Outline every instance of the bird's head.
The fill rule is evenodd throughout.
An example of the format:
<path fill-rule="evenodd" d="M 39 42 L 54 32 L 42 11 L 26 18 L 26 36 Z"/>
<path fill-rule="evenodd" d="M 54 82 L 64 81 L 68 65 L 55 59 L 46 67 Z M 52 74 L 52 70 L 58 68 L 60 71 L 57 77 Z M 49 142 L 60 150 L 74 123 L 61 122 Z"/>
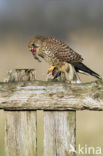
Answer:
<path fill-rule="evenodd" d="M 39 48 L 41 47 L 42 43 L 42 41 L 40 36 L 36 36 L 32 38 L 31 38 L 28 45 L 29 51 L 32 52 L 33 56 L 39 53 Z"/>

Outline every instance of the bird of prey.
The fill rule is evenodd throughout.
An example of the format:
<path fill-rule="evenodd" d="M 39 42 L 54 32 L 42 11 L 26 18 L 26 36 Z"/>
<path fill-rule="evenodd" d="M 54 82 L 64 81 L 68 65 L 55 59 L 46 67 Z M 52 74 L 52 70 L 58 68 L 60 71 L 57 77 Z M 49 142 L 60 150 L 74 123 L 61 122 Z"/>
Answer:
<path fill-rule="evenodd" d="M 82 56 L 73 50 L 67 45 L 63 42 L 54 38 L 50 37 L 40 36 L 34 36 L 34 37 L 30 39 L 28 46 L 29 49 L 32 53 L 35 59 L 36 59 L 40 62 L 41 62 L 41 58 L 43 59 L 51 65 L 51 68 L 49 68 L 49 72 L 52 72 L 52 74 L 55 74 L 55 71 L 54 71 L 56 68 L 56 75 L 54 75 L 54 79 L 58 77 L 61 73 L 62 72 L 70 73 L 70 66 L 73 67 L 73 72 L 76 73 L 81 72 L 89 74 L 99 79 L 102 79 L 101 76 L 89 68 L 84 64 L 83 63 L 82 64 L 83 60 Z"/>

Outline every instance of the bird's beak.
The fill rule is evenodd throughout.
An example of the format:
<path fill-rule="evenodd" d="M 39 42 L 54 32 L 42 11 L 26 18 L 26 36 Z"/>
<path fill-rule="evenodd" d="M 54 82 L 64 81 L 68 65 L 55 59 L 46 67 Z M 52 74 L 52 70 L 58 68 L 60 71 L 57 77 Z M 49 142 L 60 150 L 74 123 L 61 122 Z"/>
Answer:
<path fill-rule="evenodd" d="M 29 48 L 29 51 L 33 50 L 31 49 L 33 48 Z"/>

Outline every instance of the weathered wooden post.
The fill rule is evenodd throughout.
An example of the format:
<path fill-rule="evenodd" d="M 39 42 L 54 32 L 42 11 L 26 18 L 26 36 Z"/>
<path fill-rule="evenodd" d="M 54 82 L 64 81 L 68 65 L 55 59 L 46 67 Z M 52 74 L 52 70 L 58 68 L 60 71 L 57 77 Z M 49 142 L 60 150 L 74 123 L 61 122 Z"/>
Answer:
<path fill-rule="evenodd" d="M 51 98 L 56 94 L 57 94 L 61 102 L 62 97 L 62 92 L 64 92 L 63 88 L 58 88 L 57 84 L 53 89 L 53 93 L 51 92 L 52 88 L 52 84 L 50 87 L 47 83 L 45 86 L 41 86 L 46 82 L 42 82 L 40 87 L 39 82 L 35 81 L 33 85 L 28 86 L 27 85 L 25 89 L 25 80 L 33 81 L 30 78 L 30 75 L 33 79 L 35 75 L 31 76 L 31 72 L 30 70 L 26 70 L 22 69 L 24 70 L 16 70 L 9 72 L 9 76 L 7 81 L 12 82 L 14 82 L 23 81 L 21 85 L 19 87 L 17 83 L 15 87 L 13 87 L 15 83 L 8 83 L 10 87 L 9 89 L 5 84 L 4 84 L 6 88 L 11 95 L 12 93 L 12 96 L 7 98 L 11 101 L 7 104 L 9 105 L 13 104 L 12 108 L 9 107 L 4 109 L 5 111 L 5 155 L 8 156 L 57 156 L 55 155 L 62 156 L 72 156 L 76 154 L 71 151 L 71 145 L 75 150 L 75 137 L 76 133 L 75 129 L 76 123 L 76 112 L 67 110 L 64 108 L 59 110 L 52 107 L 52 111 L 47 108 L 51 103 L 49 99 L 45 99 L 45 98 L 41 96 L 41 93 L 44 92 L 46 98 L 46 93 L 48 98 L 48 94 Z M 37 104 L 35 105 L 39 108 L 32 108 L 31 100 L 33 96 L 38 96 L 38 99 L 35 101 L 34 99 L 33 105 Z M 28 104 L 25 103 L 26 101 L 25 97 L 27 97 L 31 91 L 31 95 L 30 102 L 28 99 Z M 47 107 L 42 108 L 42 106 L 40 102 L 39 103 L 40 97 L 43 102 L 43 103 L 47 105 Z M 26 108 L 22 107 L 20 108 L 21 103 L 28 107 Z M 18 98 L 17 96 L 21 97 L 21 94 L 26 96 L 19 99 Z M 16 94 L 18 95 L 14 95 L 14 90 L 17 89 Z M 34 73 L 32 69 L 32 73 L 34 74 L 35 72 Z M 16 101 L 20 102 L 18 103 L 18 105 Z M 48 91 L 45 90 L 48 88 Z M 56 100 L 55 98 L 55 102 L 56 104 Z"/>
<path fill-rule="evenodd" d="M 5 155 L 8 156 L 31 156 L 36 155 L 36 143 L 37 133 L 36 124 L 37 120 L 36 115 L 36 111 L 19 111 L 19 108 L 18 111 L 5 111 Z M 6 77 L 5 81 L 10 82 L 17 82 L 24 81 L 22 82 L 29 81 L 33 81 L 35 78 L 35 70 L 33 69 L 15 69 L 17 70 L 12 70 L 8 72 L 7 79 Z M 11 90 L 7 90 L 11 92 L 12 92 L 12 88 Z"/>
<path fill-rule="evenodd" d="M 75 156 L 76 154 L 75 150 L 76 142 L 76 110 L 81 110 L 85 109 L 94 110 L 103 110 L 103 83 L 99 81 L 91 83 L 83 84 L 73 84 L 71 85 L 67 83 L 53 82 L 31 81 L 25 82 L 25 80 L 22 82 L 14 82 L 0 83 L 0 108 L 5 110 L 5 115 L 5 156 Z"/>

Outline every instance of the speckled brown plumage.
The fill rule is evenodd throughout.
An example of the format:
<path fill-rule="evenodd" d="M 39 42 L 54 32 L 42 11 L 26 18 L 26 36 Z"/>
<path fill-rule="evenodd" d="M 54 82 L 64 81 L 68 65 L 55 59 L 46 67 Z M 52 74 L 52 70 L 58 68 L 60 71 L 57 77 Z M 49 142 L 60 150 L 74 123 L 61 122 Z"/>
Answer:
<path fill-rule="evenodd" d="M 41 62 L 41 57 L 47 62 L 51 65 L 56 66 L 60 72 L 61 71 L 66 70 L 65 64 L 69 63 L 75 67 L 76 72 L 83 71 L 90 74 L 90 75 L 94 76 L 98 78 L 102 78 L 99 75 L 90 69 L 82 63 L 83 59 L 80 54 L 79 54 L 73 50 L 71 48 L 61 41 L 54 38 L 41 36 L 34 36 L 29 42 L 28 46 L 34 57 L 36 59 L 40 62 Z"/>
<path fill-rule="evenodd" d="M 55 66 L 62 64 L 64 62 L 71 62 L 69 63 L 76 62 L 82 62 L 83 58 L 78 53 L 74 51 L 68 46 L 59 40 L 57 40 L 53 38 L 39 36 L 35 36 L 37 37 L 32 38 L 29 43 L 29 48 L 31 44 L 38 40 L 42 41 L 40 43 L 39 52 L 39 56 L 41 53 L 42 58 L 43 56 L 44 58 L 48 63 L 52 65 L 57 65 Z"/>

